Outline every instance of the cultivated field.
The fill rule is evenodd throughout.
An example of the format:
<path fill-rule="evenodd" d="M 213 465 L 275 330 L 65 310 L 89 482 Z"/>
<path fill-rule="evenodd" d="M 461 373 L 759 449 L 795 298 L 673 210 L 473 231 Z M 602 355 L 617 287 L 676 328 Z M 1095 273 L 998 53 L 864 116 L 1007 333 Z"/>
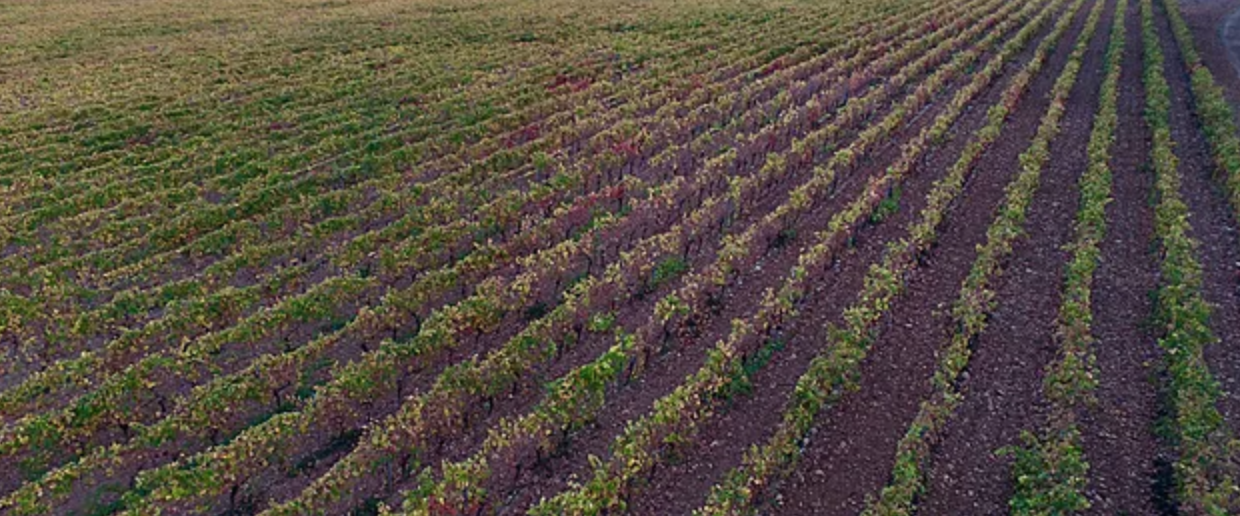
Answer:
<path fill-rule="evenodd" d="M 989 515 L 999 514 L 1240 515 L 1240 145 L 1230 104 L 1238 78 L 1200 0 L 1079 0 L 6 0 L 0 8 L 0 515 L 598 514 Z"/>

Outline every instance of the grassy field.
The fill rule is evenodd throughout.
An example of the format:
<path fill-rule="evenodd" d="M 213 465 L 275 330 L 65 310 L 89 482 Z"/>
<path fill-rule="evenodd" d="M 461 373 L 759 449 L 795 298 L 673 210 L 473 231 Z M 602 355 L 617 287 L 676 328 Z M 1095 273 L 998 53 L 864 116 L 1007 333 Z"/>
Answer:
<path fill-rule="evenodd" d="M 767 514 L 963 515 L 1022 514 L 1240 515 L 1240 143 L 1231 106 L 1236 79 L 1216 35 L 1199 27 L 1209 2 L 1193 0 L 1187 22 L 1176 0 L 210 0 L 13 0 L 0 4 L 0 469 L 0 514 L 422 515 Z"/>

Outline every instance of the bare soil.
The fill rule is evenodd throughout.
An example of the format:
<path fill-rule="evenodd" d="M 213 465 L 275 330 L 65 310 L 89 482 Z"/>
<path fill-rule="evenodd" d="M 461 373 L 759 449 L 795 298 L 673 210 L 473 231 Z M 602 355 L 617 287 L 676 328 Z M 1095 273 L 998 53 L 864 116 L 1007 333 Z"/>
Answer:
<path fill-rule="evenodd" d="M 1027 213 L 1026 236 L 1017 242 L 1002 274 L 993 285 L 997 303 L 987 327 L 974 344 L 973 355 L 959 388 L 965 399 L 947 425 L 932 457 L 926 494 L 920 508 L 920 514 L 1005 514 L 1012 492 L 1010 459 L 996 453 L 1004 447 L 1018 445 L 1021 431 L 1040 427 L 1046 413 L 1041 393 L 1043 371 L 1057 354 L 1053 337 L 1065 265 L 1070 256 L 1063 246 L 1072 239 L 1072 225 L 1078 204 L 1077 182 L 1086 162 L 1085 149 L 1097 103 L 1097 92 L 1102 78 L 1101 63 L 1114 6 L 1106 6 L 1084 57 L 1080 73 L 1070 95 L 1059 135 L 1050 144 L 1051 157 L 1043 171 L 1040 186 Z M 1081 29 L 1080 21 L 1062 40 L 1052 66 L 1046 67 L 1038 80 L 1049 89 Z M 1030 137 L 1013 142 L 1018 148 L 995 168 L 981 168 L 978 178 L 997 178 L 996 170 L 1017 169 L 1016 155 L 1024 150 Z M 1045 107 L 1018 112 L 1010 124 L 1036 130 Z M 987 224 L 992 217 L 988 213 L 978 223 Z M 1085 5 L 1081 12 L 1083 18 L 1091 5 Z"/>
<path fill-rule="evenodd" d="M 1135 515 L 1167 514 L 1170 494 L 1166 466 L 1170 464 L 1170 453 L 1156 437 L 1154 425 L 1160 414 L 1157 368 L 1162 356 L 1149 324 L 1153 308 L 1151 295 L 1157 287 L 1158 271 L 1151 200 L 1153 185 L 1152 172 L 1147 163 L 1149 134 L 1143 120 L 1145 101 L 1141 82 L 1142 56 L 1141 30 L 1139 9 L 1131 6 L 1125 21 L 1128 36 L 1124 50 L 1118 96 L 1118 126 L 1110 164 L 1113 177 L 1112 200 L 1107 209 L 1108 232 L 1100 245 L 1102 256 L 1093 287 L 1095 354 L 1099 382 L 1096 394 L 1098 404 L 1086 413 L 1081 426 L 1082 440 L 1091 468 L 1088 494 L 1094 515 L 1126 514 Z"/>

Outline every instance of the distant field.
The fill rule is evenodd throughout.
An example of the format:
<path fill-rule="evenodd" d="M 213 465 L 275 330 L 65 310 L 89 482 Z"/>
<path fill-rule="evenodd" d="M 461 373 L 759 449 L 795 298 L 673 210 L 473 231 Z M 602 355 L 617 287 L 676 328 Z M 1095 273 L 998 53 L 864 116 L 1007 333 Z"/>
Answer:
<path fill-rule="evenodd" d="M 1226 44 L 1213 30 L 1233 7 L 1193 0 L 1183 15 L 1176 0 L 5 0 L 0 12 L 0 514 L 114 514 L 725 515 L 1240 514 L 1240 145 L 1230 101 L 1240 97 Z"/>

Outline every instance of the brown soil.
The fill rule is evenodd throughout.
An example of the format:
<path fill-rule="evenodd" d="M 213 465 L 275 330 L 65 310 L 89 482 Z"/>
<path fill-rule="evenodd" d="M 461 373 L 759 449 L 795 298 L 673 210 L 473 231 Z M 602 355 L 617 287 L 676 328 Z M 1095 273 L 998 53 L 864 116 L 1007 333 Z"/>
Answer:
<path fill-rule="evenodd" d="M 1046 412 L 1041 395 L 1043 370 L 1057 354 L 1053 333 L 1059 303 L 1064 266 L 1070 256 L 1063 247 L 1072 237 L 1071 227 L 1078 203 L 1077 182 L 1086 162 L 1085 149 L 1097 103 L 1097 92 L 1102 79 L 1101 62 L 1114 7 L 1108 4 L 1085 55 L 1080 74 L 1070 96 L 1059 136 L 1050 145 L 1051 158 L 1042 173 L 1040 186 L 1029 209 L 1025 237 L 1017 242 L 1002 276 L 994 282 L 996 305 L 987 327 L 974 344 L 973 356 L 960 385 L 964 400 L 944 430 L 928 472 L 929 481 L 919 514 L 1005 514 L 1012 493 L 1010 459 L 996 454 L 1001 448 L 1019 444 L 1020 431 L 1041 427 Z M 982 181 L 995 182 L 995 171 L 1018 168 L 1014 153 L 1004 161 L 979 170 Z M 1037 128 L 1043 109 L 1019 112 L 1011 123 L 1017 127 Z M 1055 65 L 1062 63 L 1064 51 L 1069 51 L 1080 28 L 1075 28 L 1060 45 Z M 1062 66 L 1047 66 L 1039 78 L 1044 85 L 1054 81 Z M 1023 153 L 1027 137 L 1012 143 Z M 988 213 L 975 223 L 986 226 L 992 215 Z"/>
<path fill-rule="evenodd" d="M 1091 466 L 1088 490 L 1093 514 L 1119 514 L 1142 515 L 1165 513 L 1168 493 L 1159 474 L 1168 457 L 1153 431 L 1160 409 L 1154 371 L 1162 355 L 1147 325 L 1153 307 L 1150 295 L 1157 287 L 1157 270 L 1151 200 L 1153 178 L 1147 163 L 1149 136 L 1143 118 L 1145 102 L 1141 84 L 1142 48 L 1139 8 L 1130 4 L 1126 21 L 1127 39 L 1124 51 L 1118 97 L 1118 126 L 1110 164 L 1113 173 L 1112 202 L 1107 206 L 1107 234 L 1100 246 L 1102 256 L 1093 287 L 1095 354 L 1100 379 L 1096 393 L 1098 404 L 1087 412 L 1081 426 L 1083 447 Z"/>
<path fill-rule="evenodd" d="M 1068 58 L 1065 50 L 1075 32 L 1068 32 L 1055 52 L 1006 126 L 999 142 L 981 157 L 942 230 L 941 238 L 921 269 L 911 276 L 905 295 L 894 303 L 889 320 L 863 365 L 861 389 L 825 415 L 805 451 L 803 461 L 781 492 L 783 499 L 780 511 L 790 514 L 820 514 L 844 510 L 853 513 L 863 508 L 866 496 L 877 494 L 889 478 L 894 451 L 920 404 L 931 392 L 929 380 L 937 366 L 937 352 L 950 336 L 948 312 L 960 285 L 973 260 L 975 246 L 985 240 L 985 231 L 1003 195 L 1003 188 L 1017 170 L 1003 164 L 1013 162 L 1030 140 L 1056 72 Z M 929 170 L 944 170 L 955 162 L 967 138 L 961 137 L 930 157 L 923 167 Z M 963 120 L 958 135 L 967 135 L 985 122 L 982 108 Z M 989 106 L 1006 86 L 1004 80 L 976 105 Z M 1035 40 L 1022 58 L 1008 66 L 1010 72 L 1024 65 L 1036 44 Z M 910 205 L 911 213 L 921 209 L 923 198 Z M 1077 15 L 1077 28 L 1083 21 L 1087 7 Z"/>

